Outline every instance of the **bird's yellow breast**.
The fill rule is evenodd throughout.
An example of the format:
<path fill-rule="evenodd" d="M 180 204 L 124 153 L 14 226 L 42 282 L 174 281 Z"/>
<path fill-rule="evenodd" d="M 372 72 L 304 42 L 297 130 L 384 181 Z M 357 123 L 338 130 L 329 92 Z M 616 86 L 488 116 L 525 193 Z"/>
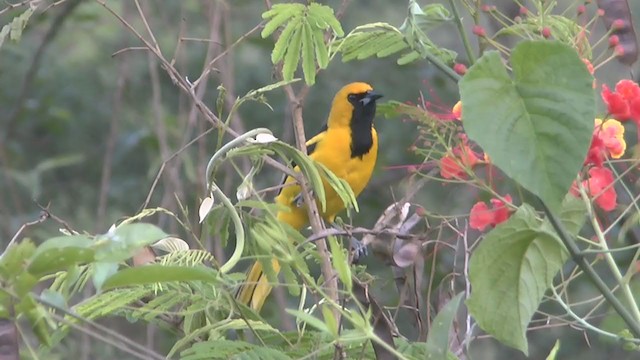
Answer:
<path fill-rule="evenodd" d="M 338 127 L 336 128 L 329 128 L 318 142 L 310 158 L 324 165 L 338 177 L 348 182 L 356 197 L 360 194 L 369 182 L 376 163 L 378 150 L 378 142 L 377 133 L 373 127 L 371 129 L 373 142 L 370 150 L 360 157 L 351 157 L 351 142 L 352 136 L 350 127 Z M 305 207 L 297 207 L 294 200 L 300 192 L 299 186 L 285 186 L 275 201 L 290 208 L 291 212 L 278 212 L 278 218 L 295 228 L 299 229 L 307 225 L 308 221 L 307 211 Z M 320 210 L 325 220 L 332 222 L 337 214 L 344 209 L 344 203 L 328 183 L 323 180 L 326 200 L 326 207 L 324 211 Z M 284 184 L 289 184 L 296 181 L 292 178 L 287 178 Z"/>

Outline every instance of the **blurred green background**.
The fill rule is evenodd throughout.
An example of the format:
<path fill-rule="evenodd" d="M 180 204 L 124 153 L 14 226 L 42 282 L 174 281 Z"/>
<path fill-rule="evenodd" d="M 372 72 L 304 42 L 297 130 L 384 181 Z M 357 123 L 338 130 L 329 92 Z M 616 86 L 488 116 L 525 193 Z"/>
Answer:
<path fill-rule="evenodd" d="M 19 42 L 6 41 L 0 49 L 0 233 L 5 245 L 22 224 L 39 218 L 39 203 L 76 229 L 98 234 L 123 217 L 135 214 L 144 202 L 162 162 L 209 127 L 185 94 L 181 93 L 149 53 L 140 49 L 141 43 L 121 22 L 98 2 L 69 0 L 35 14 L 29 21 Z M 142 1 L 141 4 L 165 58 L 175 60 L 176 68 L 193 81 L 201 74 L 203 66 L 259 23 L 265 7 L 263 1 Z M 399 67 L 394 57 L 344 63 L 338 57 L 319 75 L 304 105 L 305 125 L 309 136 L 323 125 L 333 93 L 350 81 L 367 81 L 388 100 L 417 102 L 421 96 L 445 113 L 458 99 L 456 84 L 424 60 Z M 384 208 L 402 195 L 407 171 L 398 165 L 418 164 L 423 160 L 409 150 L 416 136 L 415 123 L 379 117 L 375 123 L 380 135 L 379 165 L 369 186 L 359 199 L 361 211 L 352 218 L 355 225 L 371 228 Z M 270 59 L 273 39 L 262 39 L 256 30 L 217 62 L 201 99 L 214 109 L 220 83 L 227 89 L 227 110 L 237 96 L 276 81 Z M 161 206 L 181 215 L 180 205 L 188 209 L 188 219 L 198 232 L 197 209 L 201 198 L 205 196 L 204 170 L 217 138 L 214 133 L 198 141 L 168 163 L 148 206 Z M 559 337 L 562 343 L 559 359 L 635 358 L 617 345 L 601 341 L 597 336 L 564 326 L 529 332 L 531 359 L 543 359 Z M 273 111 L 261 103 L 246 103 L 233 120 L 232 127 L 238 131 L 268 126 L 281 140 L 294 141 L 284 94 L 278 90 L 266 94 Z M 341 23 L 346 32 L 361 24 L 383 21 L 400 27 L 406 15 L 406 1 L 350 0 Z M 431 182 L 413 200 L 433 213 L 466 214 L 479 195 L 465 187 Z M 108 359 L 123 356 L 107 346 L 74 334 L 57 353 L 63 358 Z M 525 356 L 483 337 L 472 344 L 470 353 L 477 359 L 519 359 Z M 141 325 L 110 321 L 106 323 L 162 351 L 163 332 L 141 329 Z M 466 62 L 455 25 L 446 23 L 431 34 L 438 44 L 459 52 L 459 62 Z M 598 70 L 597 79 L 611 84 L 638 71 L 612 61 Z M 133 1 L 107 3 L 148 38 Z M 58 233 L 59 224 L 51 221 L 27 229 L 24 234 L 39 242 Z M 369 271 L 383 278 L 387 289 L 393 289 L 391 272 L 373 257 L 365 260 Z M 233 194 L 241 179 L 229 168 L 222 183 L 227 194 Z M 255 187 L 262 188 L 276 183 L 281 175 L 267 167 Z M 516 15 L 520 6 L 513 1 L 494 1 L 495 5 L 510 17 Z M 181 234 L 177 224 L 166 217 L 158 217 L 156 222 L 167 231 Z M 25 9 L 21 8 L 0 14 L 0 25 L 4 25 Z M 264 316 L 279 323 L 274 301 L 265 309 Z M 439 260 L 437 272 L 451 273 L 451 259 Z M 204 243 L 220 257 L 222 252 L 212 235 Z M 561 0 L 559 8 L 573 10 L 578 1 Z M 382 297 L 386 304 L 394 305 L 398 295 L 387 292 Z M 591 38 L 597 39 L 605 29 L 598 23 Z M 575 292 L 593 294 L 588 284 Z M 487 20 L 485 24 L 491 33 L 497 24 Z M 322 1 L 337 9 L 341 1 Z M 630 2 L 637 15 L 640 3 Z"/>

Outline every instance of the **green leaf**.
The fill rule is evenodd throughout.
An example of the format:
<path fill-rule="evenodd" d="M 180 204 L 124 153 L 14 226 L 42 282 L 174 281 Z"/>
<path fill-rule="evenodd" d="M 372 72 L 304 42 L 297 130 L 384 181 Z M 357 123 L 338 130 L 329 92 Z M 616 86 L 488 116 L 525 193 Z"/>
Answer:
<path fill-rule="evenodd" d="M 560 341 L 558 338 L 555 343 L 549 354 L 546 358 L 546 360 L 555 360 L 557 356 L 557 354 L 560 348 Z"/>
<path fill-rule="evenodd" d="M 340 37 L 344 36 L 344 32 L 340 23 L 336 17 L 332 8 L 328 6 L 323 5 L 313 2 L 309 6 L 308 11 L 318 17 L 322 19 L 333 31 L 336 36 Z"/>
<path fill-rule="evenodd" d="M 426 345 L 427 359 L 436 359 L 447 360 L 449 352 L 449 336 L 451 327 L 464 292 L 461 292 L 449 301 L 434 319 L 429 330 Z"/>
<path fill-rule="evenodd" d="M 339 329 L 338 324 L 331 309 L 329 305 L 325 304 L 324 303 L 321 307 L 322 314 L 328 329 L 335 338 L 339 338 Z"/>
<path fill-rule="evenodd" d="M 103 284 L 103 289 L 108 289 L 127 286 L 178 281 L 200 281 L 215 282 L 217 279 L 217 273 L 212 269 L 201 267 L 171 266 L 166 266 L 155 264 L 140 266 L 141 267 L 126 268 L 109 277 Z"/>
<path fill-rule="evenodd" d="M 25 239 L 20 242 L 11 244 L 0 257 L 0 274 L 5 281 L 14 278 L 23 272 L 25 262 L 29 258 L 36 252 L 36 247 L 30 239 Z"/>
<path fill-rule="evenodd" d="M 324 33 L 320 30 L 316 30 L 312 32 L 314 44 L 316 58 L 319 68 L 323 69 L 327 67 L 329 62 L 329 56 L 327 47 L 324 41 Z"/>
<path fill-rule="evenodd" d="M 568 193 L 563 202 L 559 217 L 567 232 L 572 235 L 577 235 L 582 228 L 586 220 L 587 212 L 586 204 L 581 200 Z M 555 230 L 549 221 L 546 218 L 542 225 L 542 229 L 550 233 L 555 234 Z"/>
<path fill-rule="evenodd" d="M 2 27 L 0 31 L 0 47 L 3 45 L 4 41 L 8 35 L 12 41 L 18 42 L 20 39 L 23 31 L 26 26 L 27 22 L 34 12 L 36 8 L 28 7 L 23 13 L 18 16 L 14 17 L 10 23 Z"/>
<path fill-rule="evenodd" d="M 33 302 L 33 307 L 27 311 L 23 312 L 28 320 L 33 332 L 41 343 L 47 346 L 51 346 L 51 337 L 50 335 L 56 324 L 49 318 L 50 316 L 49 312 L 29 297 L 29 302 Z"/>
<path fill-rule="evenodd" d="M 402 66 L 410 63 L 420 58 L 421 57 L 419 53 L 413 50 L 412 51 L 403 55 L 397 60 L 397 64 Z"/>
<path fill-rule="evenodd" d="M 217 339 L 196 343 L 188 349 L 181 352 L 180 360 L 212 360 L 219 359 L 258 360 L 286 360 L 291 358 L 280 350 L 270 347 L 262 347 L 240 340 L 235 340 Z"/>
<path fill-rule="evenodd" d="M 303 12 L 305 8 L 304 4 L 294 3 L 288 4 L 276 4 L 268 11 L 262 14 L 263 19 L 271 18 L 264 27 L 261 33 L 262 38 L 265 38 L 272 34 L 275 30 L 285 23 L 289 19 L 300 16 Z"/>
<path fill-rule="evenodd" d="M 275 64 L 282 60 L 289 45 L 295 30 L 298 29 L 301 22 L 301 18 L 296 18 L 289 22 L 283 31 L 280 35 L 274 46 L 271 56 L 272 63 Z"/>
<path fill-rule="evenodd" d="M 49 303 L 62 309 L 68 308 L 67 307 L 66 301 L 64 297 L 60 292 L 51 290 L 52 289 L 44 289 L 40 295 L 41 298 Z"/>
<path fill-rule="evenodd" d="M 313 85 L 315 82 L 316 71 L 314 54 L 315 56 L 313 34 L 310 24 L 306 21 L 303 26 L 302 33 L 302 67 L 304 75 L 305 81 L 308 85 Z"/>
<path fill-rule="evenodd" d="M 285 309 L 286 312 L 296 317 L 297 321 L 301 321 L 315 328 L 315 329 L 327 334 L 332 334 L 327 325 L 321 320 L 303 311 L 290 309 Z"/>
<path fill-rule="evenodd" d="M 95 259 L 99 261 L 112 262 L 124 261 L 134 255 L 135 251 L 145 246 L 150 245 L 168 236 L 165 232 L 158 227 L 154 225 L 146 223 L 133 223 L 131 224 L 124 224 L 119 226 L 113 231 L 99 237 L 96 242 L 95 249 Z"/>
<path fill-rule="evenodd" d="M 501 224 L 488 233 L 471 256 L 469 274 L 472 290 L 466 305 L 480 327 L 503 343 L 527 353 L 526 328 L 554 277 L 563 265 L 568 255 L 564 247 L 554 235 L 542 230 L 533 208 L 525 204 L 520 207 L 507 222 Z"/>
<path fill-rule="evenodd" d="M 335 236 L 329 236 L 328 238 L 330 249 L 331 255 L 332 255 L 331 259 L 333 267 L 336 271 L 340 280 L 349 292 L 350 292 L 352 288 L 351 271 L 348 260 L 346 254 L 346 250 L 338 241 Z"/>
<path fill-rule="evenodd" d="M 548 41 L 525 41 L 516 46 L 511 57 L 514 79 L 510 77 L 497 52 L 486 52 L 468 71 L 460 83 L 461 100 L 463 105 L 463 125 L 470 138 L 479 144 L 501 170 L 528 190 L 537 195 L 552 209 L 557 209 L 585 159 L 593 131 L 595 100 L 592 84 L 593 79 L 573 48 L 558 42 Z"/>
<path fill-rule="evenodd" d="M 283 69 L 282 67 L 283 79 L 286 81 L 292 80 L 300 59 L 300 53 L 303 35 L 303 29 L 304 27 L 302 22 L 299 22 L 296 27 L 289 43 L 287 47 L 283 62 Z"/>
<path fill-rule="evenodd" d="M 93 283 L 96 289 L 99 291 L 101 290 L 104 283 L 107 279 L 117 272 L 118 268 L 118 263 L 114 262 L 97 262 L 93 264 L 94 269 L 93 273 L 92 278 Z"/>
<path fill-rule="evenodd" d="M 70 236 L 62 236 L 49 239 L 39 246 L 33 256 L 31 257 L 27 271 L 36 276 L 40 276 L 66 270 L 73 265 L 93 262 L 95 251 L 90 247 L 96 243 L 86 235 L 72 235 Z"/>

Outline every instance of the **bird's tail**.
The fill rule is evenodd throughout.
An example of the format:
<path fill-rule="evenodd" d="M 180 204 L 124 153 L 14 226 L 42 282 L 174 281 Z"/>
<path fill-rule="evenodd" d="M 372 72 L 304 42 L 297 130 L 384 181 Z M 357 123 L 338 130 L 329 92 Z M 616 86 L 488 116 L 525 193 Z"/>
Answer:
<path fill-rule="evenodd" d="M 237 296 L 238 301 L 248 306 L 257 312 L 260 311 L 266 299 L 270 293 L 273 287 L 270 283 L 266 275 L 263 270 L 262 264 L 258 261 L 256 261 L 249 270 L 246 280 L 239 290 Z M 279 263 L 276 259 L 272 259 L 272 265 L 273 269 L 276 274 L 280 271 L 280 267 Z"/>

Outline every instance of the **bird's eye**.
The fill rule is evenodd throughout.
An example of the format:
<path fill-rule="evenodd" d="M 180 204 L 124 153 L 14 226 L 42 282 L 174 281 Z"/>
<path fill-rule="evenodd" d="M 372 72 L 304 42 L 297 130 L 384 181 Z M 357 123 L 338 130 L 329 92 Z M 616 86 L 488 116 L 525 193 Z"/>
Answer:
<path fill-rule="evenodd" d="M 356 101 L 356 95 L 354 94 L 349 94 L 348 96 L 348 100 L 352 102 L 355 101 Z"/>

